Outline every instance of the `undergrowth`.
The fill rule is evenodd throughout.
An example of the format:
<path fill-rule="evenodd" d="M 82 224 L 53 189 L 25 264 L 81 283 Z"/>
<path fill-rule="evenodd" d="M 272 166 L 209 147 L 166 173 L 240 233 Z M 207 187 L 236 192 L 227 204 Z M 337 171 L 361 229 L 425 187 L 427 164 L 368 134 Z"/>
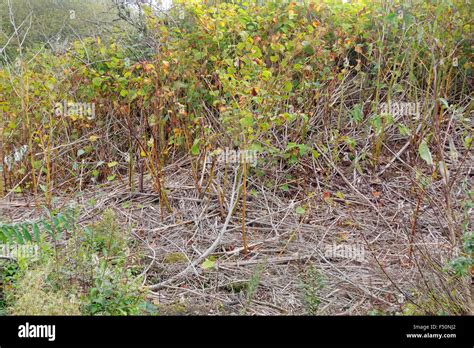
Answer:
<path fill-rule="evenodd" d="M 55 248 L 51 242 L 44 242 L 39 258 L 32 260 L 23 257 L 15 261 L 19 266 L 12 268 L 12 264 L 3 268 L 4 296 L 3 310 L 6 314 L 19 315 L 127 315 L 152 314 L 156 312 L 155 308 L 146 300 L 147 292 L 142 286 L 143 279 L 134 271 L 139 265 L 135 264 L 130 255 L 129 246 L 130 242 L 127 233 L 116 221 L 116 217 L 112 211 L 105 211 L 100 221 L 82 229 L 78 228 L 69 232 L 72 236 L 66 240 L 56 240 L 62 246 Z"/>

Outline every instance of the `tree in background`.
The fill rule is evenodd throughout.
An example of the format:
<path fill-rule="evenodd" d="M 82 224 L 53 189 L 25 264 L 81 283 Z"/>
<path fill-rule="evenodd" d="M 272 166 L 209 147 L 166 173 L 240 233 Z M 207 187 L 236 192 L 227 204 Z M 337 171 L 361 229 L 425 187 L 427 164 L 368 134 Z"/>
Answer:
<path fill-rule="evenodd" d="M 12 60 L 18 55 L 22 55 L 24 48 L 44 48 L 59 52 L 64 51 L 70 42 L 86 37 L 107 36 L 111 34 L 126 31 L 129 26 L 120 19 L 117 5 L 112 0 L 0 0 L 0 52 L 4 61 Z"/>

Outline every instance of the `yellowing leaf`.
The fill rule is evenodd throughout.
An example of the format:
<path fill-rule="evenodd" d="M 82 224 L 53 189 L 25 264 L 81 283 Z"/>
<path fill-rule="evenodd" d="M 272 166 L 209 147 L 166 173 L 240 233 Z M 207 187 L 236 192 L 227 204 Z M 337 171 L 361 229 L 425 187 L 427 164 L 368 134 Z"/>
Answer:
<path fill-rule="evenodd" d="M 208 258 L 202 263 L 201 268 L 207 270 L 205 269 L 210 269 L 214 267 L 216 262 L 216 261 L 211 260 Z"/>
<path fill-rule="evenodd" d="M 93 135 L 89 137 L 89 141 L 93 142 L 97 141 L 100 137 L 96 135 Z"/>
<path fill-rule="evenodd" d="M 263 80 L 268 81 L 272 75 L 272 72 L 269 70 L 265 70 L 262 72 L 262 76 Z"/>
<path fill-rule="evenodd" d="M 292 82 L 288 81 L 286 83 L 285 81 L 284 87 L 285 88 L 283 88 L 285 92 L 291 92 L 293 88 L 293 86 Z"/>

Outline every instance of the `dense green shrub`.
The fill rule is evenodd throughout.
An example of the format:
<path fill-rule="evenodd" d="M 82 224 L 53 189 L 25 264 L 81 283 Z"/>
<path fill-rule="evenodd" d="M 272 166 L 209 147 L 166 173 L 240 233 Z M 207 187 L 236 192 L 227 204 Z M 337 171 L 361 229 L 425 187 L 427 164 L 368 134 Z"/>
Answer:
<path fill-rule="evenodd" d="M 83 229 L 78 228 L 69 231 L 69 239 L 61 242 L 67 245 L 60 248 L 56 247 L 53 241 L 43 243 L 41 257 L 34 259 L 22 259 L 17 261 L 19 268 L 5 267 L 1 274 L 4 286 L 2 293 L 3 302 L 0 308 L 8 314 L 21 315 L 72 315 L 76 314 L 91 315 L 126 315 L 153 314 L 156 309 L 146 300 L 147 292 L 142 286 L 143 278 L 132 274 L 137 266 L 130 259 L 129 244 L 126 231 L 118 225 L 115 214 L 107 210 L 100 221 Z"/>
<path fill-rule="evenodd" d="M 47 51 L 36 55 L 32 52 L 14 66 L 0 69 L 0 101 L 2 116 L 0 127 L 1 157 L 5 158 L 25 143 L 30 150 L 15 162 L 3 166 L 2 192 L 12 188 L 51 192 L 53 177 L 76 178 L 69 183 L 109 180 L 127 172 L 130 179 L 140 158 L 145 158 L 145 168 L 155 179 L 155 189 L 161 190 L 161 165 L 180 150 L 200 156 L 217 147 L 233 146 L 248 147 L 295 164 L 303 156 L 319 156 L 318 151 L 326 151 L 337 162 L 341 153 L 347 152 L 358 170 L 378 165 L 387 129 L 393 125 L 393 117 L 382 116 L 378 110 L 380 102 L 404 99 L 410 102 L 421 102 L 422 134 L 433 152 L 436 147 L 436 132 L 445 125 L 434 122 L 439 108 L 451 107 L 467 113 L 470 107 L 465 97 L 470 86 L 468 76 L 472 74 L 467 35 L 470 28 L 468 6 L 463 1 L 415 2 L 388 5 L 375 2 L 344 4 L 336 2 L 320 3 L 247 2 L 208 4 L 204 2 L 184 2 L 164 17 L 147 12 L 149 31 L 155 35 L 157 49 L 149 61 L 136 61 L 125 47 L 100 38 L 77 41 L 65 54 L 53 55 Z M 68 115 L 55 115 L 55 104 L 65 102 L 95 104 L 95 115 L 90 117 L 73 109 Z M 417 132 L 418 123 L 404 118 L 397 123 L 403 137 Z M 470 148 L 472 130 L 462 113 L 459 122 L 465 127 L 458 140 Z M 355 134 L 366 135 L 372 144 L 372 153 L 363 153 L 363 145 Z M 72 160 L 72 167 L 56 166 L 60 158 Z M 116 142 L 116 148 L 100 146 L 106 140 Z M 28 173 L 28 178 L 19 186 L 14 186 Z M 67 151 L 57 150 L 72 142 Z"/>

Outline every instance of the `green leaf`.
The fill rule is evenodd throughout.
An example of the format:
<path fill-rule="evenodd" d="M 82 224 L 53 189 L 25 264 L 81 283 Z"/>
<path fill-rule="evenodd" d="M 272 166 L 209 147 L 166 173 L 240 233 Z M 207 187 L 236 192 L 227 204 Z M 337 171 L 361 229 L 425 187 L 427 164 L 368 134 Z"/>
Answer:
<path fill-rule="evenodd" d="M 297 214 L 301 215 L 305 214 L 306 210 L 302 207 L 300 206 L 296 208 L 295 211 Z"/>
<path fill-rule="evenodd" d="M 363 120 L 362 119 L 363 117 L 362 108 L 360 104 L 356 104 L 358 105 L 355 105 L 350 114 L 351 120 L 355 122 L 356 123 L 358 123 Z"/>
<path fill-rule="evenodd" d="M 431 153 L 427 144 L 424 139 L 419 146 L 419 147 L 418 151 L 422 159 L 429 165 L 433 165 L 433 161 Z"/>
<path fill-rule="evenodd" d="M 270 70 L 265 70 L 262 72 L 262 76 L 263 80 L 268 81 L 272 75 L 272 74 Z"/>
<path fill-rule="evenodd" d="M 32 226 L 33 233 L 35 238 L 36 242 L 40 242 L 40 231 L 37 223 L 33 223 Z"/>
<path fill-rule="evenodd" d="M 463 139 L 463 143 L 464 147 L 468 150 L 470 150 L 473 138 L 472 135 L 468 135 Z"/>
<path fill-rule="evenodd" d="M 129 97 L 131 100 L 135 100 L 133 99 L 137 98 L 137 91 L 133 89 L 129 91 Z"/>
<path fill-rule="evenodd" d="M 306 41 L 303 41 L 302 43 L 304 52 L 309 55 L 313 55 L 315 52 L 310 42 Z"/>
<path fill-rule="evenodd" d="M 36 160 L 38 161 L 33 161 L 33 167 L 35 170 L 39 170 L 41 168 L 42 162 L 41 160 Z"/>
<path fill-rule="evenodd" d="M 261 144 L 258 143 L 254 143 L 250 145 L 248 149 L 252 151 L 255 151 L 260 153 L 263 152 L 263 148 Z"/>
<path fill-rule="evenodd" d="M 197 156 L 198 155 L 200 150 L 199 145 L 200 139 L 195 139 L 193 145 L 191 149 L 191 153 L 193 156 Z"/>
<path fill-rule="evenodd" d="M 27 241 L 31 242 L 33 241 L 30 233 L 26 225 L 22 224 L 24 225 L 21 225 L 22 233 L 23 231 L 23 236 Z"/>
<path fill-rule="evenodd" d="M 1 244 L 5 244 L 7 242 L 7 238 L 5 234 L 3 232 L 1 228 L 0 231 L 0 242 Z"/>
<path fill-rule="evenodd" d="M 213 268 L 215 265 L 216 261 L 211 260 L 208 258 L 202 263 L 201 268 L 206 270 L 209 269 Z"/>
<path fill-rule="evenodd" d="M 374 115 L 371 119 L 371 124 L 375 131 L 375 132 L 377 135 L 381 133 L 382 129 L 382 120 L 380 116 L 378 115 Z"/>
<path fill-rule="evenodd" d="M 52 217 L 52 222 L 55 230 L 61 229 L 61 222 L 59 218 L 60 215 L 59 214 L 56 216 Z"/>
<path fill-rule="evenodd" d="M 86 226 L 85 228 L 84 226 L 84 230 L 83 230 L 86 235 L 90 238 L 93 238 L 93 234 L 94 234 L 91 228 L 90 228 Z"/>
<path fill-rule="evenodd" d="M 67 222 L 68 229 L 69 228 L 73 228 L 75 225 L 76 221 L 75 214 L 73 210 L 70 209 L 66 211 L 64 217 Z M 69 227 L 70 226 L 72 227 Z"/>
<path fill-rule="evenodd" d="M 53 239 L 54 237 L 54 232 L 52 226 L 48 223 L 43 221 L 42 223 L 44 228 Z"/>
<path fill-rule="evenodd" d="M 45 86 L 50 90 L 53 91 L 56 85 L 56 80 L 53 78 L 45 82 Z"/>
<path fill-rule="evenodd" d="M 411 132 L 405 125 L 400 123 L 399 125 L 398 123 L 398 129 L 401 135 L 403 136 L 407 136 L 411 134 Z"/>
<path fill-rule="evenodd" d="M 439 98 L 438 100 L 448 109 L 449 108 L 449 104 L 447 100 L 443 98 Z"/>
<path fill-rule="evenodd" d="M 9 243 L 12 243 L 13 241 L 13 234 L 8 226 L 2 226 L 1 230 L 7 239 Z"/>
<path fill-rule="evenodd" d="M 55 237 L 54 235 L 55 240 L 61 239 L 62 231 L 64 228 L 61 218 L 61 215 L 59 214 L 51 219 L 54 227 Z"/>
<path fill-rule="evenodd" d="M 18 244 L 25 244 L 24 240 L 19 228 L 16 226 L 12 226 L 11 228 L 14 232 L 17 240 L 18 242 Z"/>
<path fill-rule="evenodd" d="M 288 143 L 285 150 L 287 151 L 291 150 L 296 147 L 298 146 L 298 144 L 293 142 L 288 142 Z"/>
<path fill-rule="evenodd" d="M 253 117 L 250 115 L 249 115 L 241 119 L 240 120 L 240 124 L 244 127 L 252 127 L 254 123 Z"/>
<path fill-rule="evenodd" d="M 97 77 L 93 78 L 92 82 L 95 87 L 100 87 L 102 83 L 102 78 L 100 77 Z"/>
<path fill-rule="evenodd" d="M 72 229 L 70 222 L 71 222 L 69 218 L 65 215 L 63 214 L 59 214 L 57 218 L 61 223 L 62 228 L 67 230 L 69 231 L 73 230 Z"/>
<path fill-rule="evenodd" d="M 288 81 L 284 84 L 284 91 L 287 92 L 291 92 L 293 88 L 293 86 L 292 82 Z"/>

